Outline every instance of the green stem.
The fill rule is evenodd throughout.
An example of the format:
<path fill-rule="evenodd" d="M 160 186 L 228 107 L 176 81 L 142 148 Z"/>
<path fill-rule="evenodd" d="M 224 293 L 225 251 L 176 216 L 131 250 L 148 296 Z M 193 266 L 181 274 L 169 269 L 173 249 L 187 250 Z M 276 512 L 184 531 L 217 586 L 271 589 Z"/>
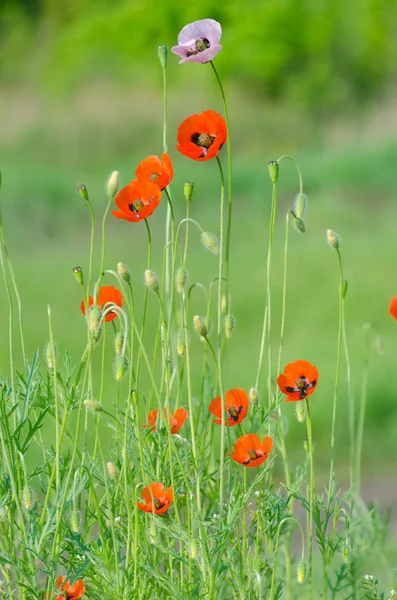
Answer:
<path fill-rule="evenodd" d="M 361 483 L 361 473 L 362 451 L 362 446 L 364 430 L 365 417 L 367 396 L 368 378 L 369 348 L 369 341 L 370 337 L 368 328 L 366 333 L 364 362 L 361 383 L 360 406 L 358 418 L 357 432 L 356 451 L 356 492 L 358 496 L 360 495 Z"/>
<path fill-rule="evenodd" d="M 148 239 L 148 255 L 147 268 L 150 269 L 151 267 L 152 251 L 152 240 L 150 228 L 148 221 L 145 218 L 145 223 L 147 231 Z M 140 336 L 143 340 L 145 329 L 147 313 L 148 293 L 148 288 L 146 288 L 144 297 L 144 301 L 142 323 Z M 142 353 L 142 345 L 140 345 L 138 352 L 137 364 L 136 375 L 136 384 L 138 391 L 139 389 L 140 368 Z"/>
<path fill-rule="evenodd" d="M 309 517 L 309 600 L 311 600 L 312 596 L 313 574 L 313 520 L 314 498 L 316 494 L 315 486 L 314 471 L 313 445 L 312 436 L 312 423 L 309 402 L 306 398 L 306 413 L 307 429 L 308 447 L 310 466 L 310 480 L 309 495 L 310 493 L 309 502 L 310 506 Z"/>
<path fill-rule="evenodd" d="M 273 565 L 271 582 L 270 595 L 270 600 L 274 600 L 276 576 L 277 562 L 279 549 L 279 545 L 281 530 L 282 526 L 288 521 L 294 521 L 298 526 L 300 530 L 302 542 L 302 559 L 303 561 L 304 543 L 304 534 L 303 529 L 299 521 L 293 517 L 289 516 L 281 520 L 277 528 L 276 543 L 274 555 L 274 561 Z"/>

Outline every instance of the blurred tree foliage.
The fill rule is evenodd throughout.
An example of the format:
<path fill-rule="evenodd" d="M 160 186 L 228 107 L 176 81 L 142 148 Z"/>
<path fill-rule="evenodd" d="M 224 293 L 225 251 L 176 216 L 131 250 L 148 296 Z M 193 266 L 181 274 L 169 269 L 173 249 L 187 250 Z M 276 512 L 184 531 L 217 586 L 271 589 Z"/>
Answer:
<path fill-rule="evenodd" d="M 196 19 L 211 16 L 222 23 L 224 51 L 215 59 L 223 74 L 238 85 L 250 86 L 254 93 L 275 99 L 283 98 L 315 112 L 319 109 L 329 111 L 362 102 L 382 92 L 395 75 L 397 62 L 397 0 L 229 0 L 223 3 L 218 0 L 202 0 L 198 3 L 188 0 L 104 0 L 0 0 L 0 77 L 3 81 L 35 78 L 61 91 L 88 78 L 113 75 L 117 81 L 130 81 L 136 71 L 145 70 L 149 83 L 158 66 L 153 59 L 153 48 L 160 43 L 174 44 L 181 26 Z"/>

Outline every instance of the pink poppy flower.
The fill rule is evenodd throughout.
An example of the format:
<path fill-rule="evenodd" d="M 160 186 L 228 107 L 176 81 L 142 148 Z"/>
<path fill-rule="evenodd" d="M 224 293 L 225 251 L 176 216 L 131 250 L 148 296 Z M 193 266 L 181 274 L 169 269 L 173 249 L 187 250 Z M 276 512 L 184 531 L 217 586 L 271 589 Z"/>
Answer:
<path fill-rule="evenodd" d="M 178 45 L 171 48 L 173 53 L 181 57 L 180 63 L 191 62 L 197 62 L 202 64 L 211 61 L 222 48 L 219 44 L 222 32 L 221 25 L 216 21 L 212 19 L 202 19 L 187 25 L 182 29 L 178 37 Z"/>

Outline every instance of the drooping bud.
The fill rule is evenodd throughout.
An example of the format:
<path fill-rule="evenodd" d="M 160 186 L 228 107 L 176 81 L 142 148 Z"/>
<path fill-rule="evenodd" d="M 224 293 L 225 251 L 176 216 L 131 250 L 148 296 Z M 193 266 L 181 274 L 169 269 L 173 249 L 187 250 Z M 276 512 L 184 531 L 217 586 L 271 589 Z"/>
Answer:
<path fill-rule="evenodd" d="M 119 172 L 117 171 L 113 171 L 110 176 L 107 182 L 107 187 L 106 189 L 108 197 L 113 199 L 116 195 L 119 188 Z"/>
<path fill-rule="evenodd" d="M 48 342 L 45 347 L 45 358 L 48 368 L 48 369 L 52 369 L 55 367 L 56 357 L 58 353 L 57 347 L 54 343 Z"/>
<path fill-rule="evenodd" d="M 184 329 L 178 329 L 176 333 L 176 349 L 179 356 L 184 356 L 186 352 L 186 334 Z"/>
<path fill-rule="evenodd" d="M 198 334 L 203 337 L 207 337 L 208 333 L 208 331 L 205 323 L 203 318 L 201 316 L 197 315 L 195 315 L 193 320 L 195 329 Z"/>
<path fill-rule="evenodd" d="M 249 398 L 253 405 L 257 405 L 259 400 L 259 398 L 257 390 L 253 387 L 251 387 L 249 391 Z"/>
<path fill-rule="evenodd" d="M 82 184 L 78 186 L 77 189 L 79 193 L 82 197 L 84 200 L 89 201 L 88 191 L 85 184 Z"/>
<path fill-rule="evenodd" d="M 279 165 L 278 161 L 274 160 L 273 160 L 269 162 L 268 167 L 270 177 L 272 182 L 275 183 L 277 182 L 278 178 L 279 169 Z"/>
<path fill-rule="evenodd" d="M 80 526 L 80 515 L 77 510 L 73 510 L 70 515 L 70 526 L 73 533 L 76 534 L 79 532 Z"/>
<path fill-rule="evenodd" d="M 90 399 L 86 399 L 85 401 L 84 399 L 84 405 L 85 405 L 87 409 L 91 410 L 93 412 L 100 412 L 104 409 L 103 408 L 102 404 L 98 401 Z"/>
<path fill-rule="evenodd" d="M 306 578 L 307 568 L 306 569 L 306 564 L 304 561 L 300 561 L 297 568 L 297 581 L 299 584 L 303 584 Z"/>
<path fill-rule="evenodd" d="M 114 341 L 114 345 L 116 354 L 119 355 L 122 353 L 125 338 L 124 334 L 120 331 L 115 334 Z"/>
<path fill-rule="evenodd" d="M 25 510 L 30 511 L 34 505 L 35 497 L 34 493 L 31 488 L 27 485 L 25 485 L 22 492 L 22 503 Z"/>
<path fill-rule="evenodd" d="M 120 278 L 128 284 L 131 280 L 130 272 L 128 268 L 124 263 L 120 262 L 117 265 L 117 272 Z"/>
<path fill-rule="evenodd" d="M 171 360 L 169 358 L 166 363 L 168 374 L 169 379 L 171 379 L 173 372 L 173 364 Z"/>
<path fill-rule="evenodd" d="M 308 198 L 307 195 L 302 192 L 302 193 L 297 194 L 295 198 L 295 213 L 297 218 L 303 218 L 304 215 L 307 209 L 308 202 Z"/>
<path fill-rule="evenodd" d="M 73 273 L 76 280 L 83 288 L 84 285 L 84 280 L 82 268 L 79 266 L 77 266 L 73 268 Z"/>
<path fill-rule="evenodd" d="M 212 233 L 207 231 L 203 231 L 201 235 L 201 241 L 204 247 L 205 248 L 213 254 L 217 255 L 218 253 L 219 255 L 219 244 L 216 236 Z"/>
<path fill-rule="evenodd" d="M 96 332 L 100 324 L 101 319 L 102 315 L 102 312 L 100 308 L 97 304 L 95 304 L 90 307 L 89 312 L 89 328 L 91 332 Z"/>
<path fill-rule="evenodd" d="M 118 471 L 116 466 L 113 461 L 109 461 L 106 466 L 107 466 L 108 473 L 110 478 L 114 480 L 117 479 L 118 475 Z"/>
<path fill-rule="evenodd" d="M 343 279 L 342 282 L 342 298 L 345 299 L 348 289 L 348 281 L 345 279 Z"/>
<path fill-rule="evenodd" d="M 158 55 L 160 62 L 162 68 L 165 69 L 167 65 L 168 50 L 166 45 L 159 45 L 158 48 Z"/>
<path fill-rule="evenodd" d="M 330 246 L 335 249 L 338 249 L 340 244 L 340 240 L 338 234 L 329 228 L 327 231 L 327 240 Z"/>
<path fill-rule="evenodd" d="M 176 288 L 179 294 L 183 291 L 183 290 L 187 281 L 188 274 L 186 269 L 182 267 L 179 267 L 177 271 L 175 276 Z"/>
<path fill-rule="evenodd" d="M 160 286 L 159 285 L 159 281 L 157 276 L 152 270 L 148 269 L 146 270 L 145 271 L 145 285 L 151 290 L 155 293 L 159 293 Z"/>
<path fill-rule="evenodd" d="M 129 362 L 126 356 L 121 355 L 117 355 L 113 363 L 113 373 L 116 381 L 118 382 L 122 381 L 128 370 L 129 366 Z"/>
<path fill-rule="evenodd" d="M 235 320 L 234 316 L 229 313 L 225 318 L 225 333 L 227 340 L 231 339 L 233 332 L 235 328 Z"/>
<path fill-rule="evenodd" d="M 306 418 L 306 406 L 305 401 L 299 401 L 295 403 L 295 407 L 296 417 L 299 423 L 301 423 L 305 422 Z"/>
<path fill-rule="evenodd" d="M 194 183 L 192 182 L 185 182 L 184 185 L 184 194 L 186 202 L 189 203 L 191 201 L 194 189 Z"/>
<path fill-rule="evenodd" d="M 100 326 L 93 334 L 92 339 L 94 348 L 95 347 L 96 347 L 102 338 L 103 332 L 103 327 Z"/>
<path fill-rule="evenodd" d="M 306 227 L 303 219 L 301 218 L 294 218 L 293 224 L 294 223 L 295 230 L 301 233 L 305 233 L 306 231 Z"/>
<path fill-rule="evenodd" d="M 343 547 L 341 552 L 343 561 L 346 563 L 348 563 L 350 559 L 351 555 L 351 549 L 349 545 L 347 544 L 346 543 L 344 547 Z"/>

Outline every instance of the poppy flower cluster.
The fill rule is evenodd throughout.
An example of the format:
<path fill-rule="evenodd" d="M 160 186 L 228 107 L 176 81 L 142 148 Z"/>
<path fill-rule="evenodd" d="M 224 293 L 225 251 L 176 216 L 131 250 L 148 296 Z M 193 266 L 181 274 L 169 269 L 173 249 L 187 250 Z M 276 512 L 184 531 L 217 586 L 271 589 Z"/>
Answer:
<path fill-rule="evenodd" d="M 177 433 L 181 428 L 185 422 L 188 416 L 188 411 L 182 408 L 178 408 L 174 414 L 169 413 L 169 420 L 171 428 L 171 434 Z M 156 432 L 156 423 L 158 416 L 158 409 L 155 409 L 148 413 L 148 417 L 149 425 L 143 425 L 143 428 L 152 427 L 154 432 Z M 165 410 L 166 417 L 168 413 L 166 409 Z"/>
<path fill-rule="evenodd" d="M 161 159 L 156 156 L 149 156 L 140 162 L 135 172 L 136 178 L 131 181 L 128 185 L 123 187 L 118 193 L 115 198 L 115 203 L 119 210 L 113 210 L 112 212 L 115 217 L 131 222 L 138 222 L 149 217 L 159 205 L 162 191 L 169 185 L 173 178 L 173 168 L 170 156 L 166 153 L 163 153 Z"/>
<path fill-rule="evenodd" d="M 154 482 L 142 489 L 142 496 L 143 502 L 136 503 L 137 507 L 144 512 L 151 512 L 158 515 L 165 513 L 169 508 L 173 500 L 173 490 L 171 485 L 167 491 L 161 482 Z"/>
<path fill-rule="evenodd" d="M 101 286 L 98 293 L 97 304 L 102 311 L 106 309 L 107 305 L 112 304 L 116 305 L 122 308 L 123 302 L 123 298 L 121 292 L 113 286 Z M 105 317 L 105 321 L 108 322 L 113 320 L 117 317 L 118 313 L 115 307 L 113 310 L 107 313 Z M 86 304 L 84 299 L 80 304 L 80 309 L 83 314 L 86 315 Z M 88 301 L 88 305 L 90 306 L 94 305 L 94 298 L 91 296 L 89 296 Z"/>

